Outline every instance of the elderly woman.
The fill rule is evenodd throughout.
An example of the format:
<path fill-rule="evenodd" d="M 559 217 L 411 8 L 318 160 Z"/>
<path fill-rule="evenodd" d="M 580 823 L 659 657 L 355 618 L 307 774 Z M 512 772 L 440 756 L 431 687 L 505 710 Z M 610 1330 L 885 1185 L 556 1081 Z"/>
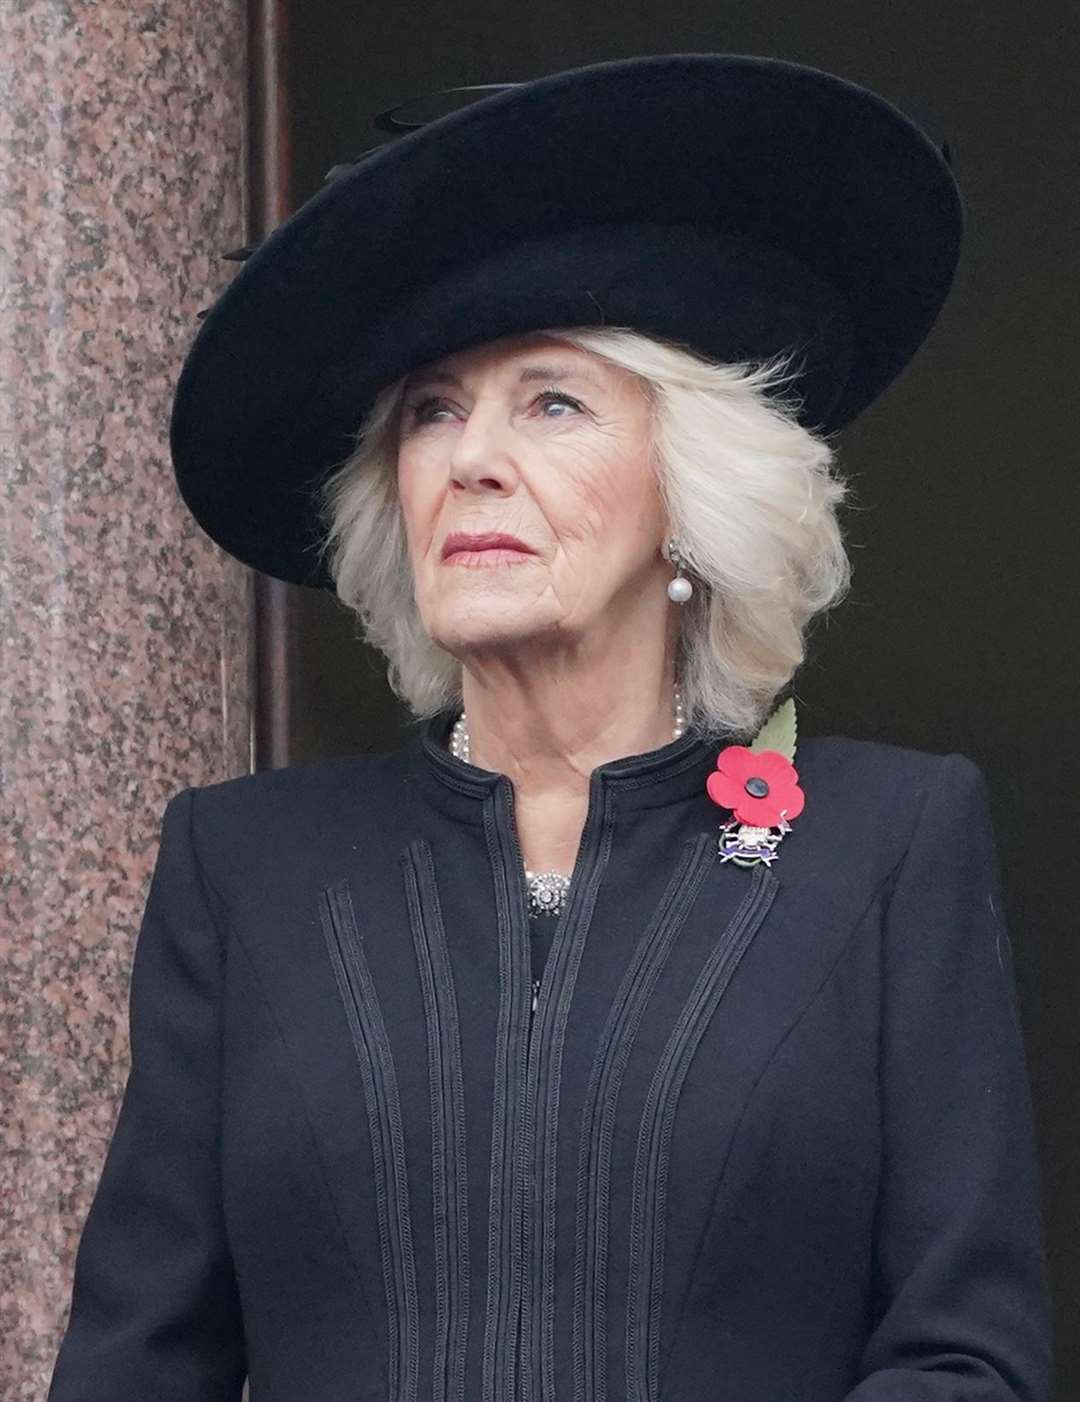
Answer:
<path fill-rule="evenodd" d="M 247 1376 L 253 1402 L 916 1402 L 1047 1402 L 1050 1324 L 1031 1108 L 985 783 L 971 759 L 829 736 L 797 740 L 791 687 L 811 618 L 841 598 L 848 580 L 830 438 L 896 376 L 931 326 L 954 271 L 961 208 L 946 162 L 918 128 L 872 93 L 809 68 L 739 55 L 665 55 L 595 65 L 504 90 L 410 134 L 338 176 L 252 255 L 204 324 L 179 383 L 171 437 L 181 491 L 203 527 L 230 552 L 278 577 L 332 588 L 362 621 L 419 724 L 400 748 L 184 789 L 170 801 L 132 973 L 132 1074 L 77 1258 L 71 1317 L 52 1380 L 51 1402 L 236 1399 Z"/>

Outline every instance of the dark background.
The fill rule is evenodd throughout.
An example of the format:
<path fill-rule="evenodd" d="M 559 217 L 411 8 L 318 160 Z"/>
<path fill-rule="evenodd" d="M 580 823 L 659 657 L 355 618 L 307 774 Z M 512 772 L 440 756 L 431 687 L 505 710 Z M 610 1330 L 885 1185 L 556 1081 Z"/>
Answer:
<path fill-rule="evenodd" d="M 917 357 L 880 401 L 843 432 L 838 461 L 854 497 L 844 517 L 854 569 L 853 593 L 816 631 L 796 691 L 802 734 L 838 733 L 970 756 L 983 767 L 990 785 L 1035 1102 L 1057 1333 L 1058 1399 L 1080 1398 L 1080 1289 L 1077 994 L 1080 989 L 1080 929 L 1075 910 L 1080 772 L 1075 714 L 1079 626 L 1073 538 L 1078 522 L 1077 390 L 1078 184 L 1078 11 L 1063 5 L 941 3 L 707 4 L 703 0 L 503 6 L 469 0 L 450 7 L 419 1 L 399 9 L 306 0 L 288 15 L 286 51 L 290 206 L 317 192 L 329 167 L 389 138 L 370 128 L 373 114 L 398 102 L 456 84 L 518 81 L 601 59 L 659 52 L 724 51 L 772 56 L 812 64 L 872 88 L 913 116 L 938 143 L 947 140 L 967 211 L 967 233 L 958 276 L 941 318 Z M 382 660 L 359 640 L 353 618 L 328 593 L 288 586 L 294 640 L 289 668 L 287 762 L 397 745 L 409 717 L 387 689 Z"/>

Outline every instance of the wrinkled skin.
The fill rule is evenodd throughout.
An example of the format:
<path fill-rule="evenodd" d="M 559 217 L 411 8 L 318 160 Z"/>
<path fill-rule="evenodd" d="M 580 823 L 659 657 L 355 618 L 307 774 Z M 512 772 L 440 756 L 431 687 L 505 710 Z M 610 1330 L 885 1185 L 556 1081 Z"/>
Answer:
<path fill-rule="evenodd" d="M 673 570 L 661 554 L 667 520 L 651 457 L 650 404 L 637 377 L 587 352 L 540 334 L 503 339 L 447 357 L 436 367 L 453 373 L 459 385 L 425 382 L 423 373 L 414 374 L 406 391 L 399 438 L 398 483 L 421 619 L 432 638 L 463 662 L 463 693 L 474 765 L 509 775 L 515 786 L 519 837 L 528 866 L 570 871 L 586 812 L 590 770 L 610 759 L 649 750 L 670 741 L 677 614 L 665 591 Z M 534 550 L 533 554 L 489 552 L 447 564 L 441 557 L 443 542 L 451 531 L 511 533 Z M 521 382 L 523 369 L 543 365 L 575 371 L 565 378 Z"/>
<path fill-rule="evenodd" d="M 439 363 L 460 378 L 463 387 L 425 383 L 415 374 L 405 399 L 399 446 L 399 489 L 424 627 L 443 647 L 462 659 L 502 656 L 559 666 L 558 656 L 647 621 L 655 627 L 667 612 L 665 589 L 672 570 L 659 556 L 665 518 L 650 457 L 649 406 L 642 386 L 631 374 L 576 348 L 537 336 L 508 338 L 448 357 Z M 510 532 L 538 553 L 447 566 L 440 558 L 441 544 L 450 530 Z M 575 376 L 555 382 L 577 405 L 545 393 L 546 380 L 519 384 L 521 368 L 542 362 L 584 369 L 598 384 Z M 419 414 L 416 401 L 434 398 Z"/>

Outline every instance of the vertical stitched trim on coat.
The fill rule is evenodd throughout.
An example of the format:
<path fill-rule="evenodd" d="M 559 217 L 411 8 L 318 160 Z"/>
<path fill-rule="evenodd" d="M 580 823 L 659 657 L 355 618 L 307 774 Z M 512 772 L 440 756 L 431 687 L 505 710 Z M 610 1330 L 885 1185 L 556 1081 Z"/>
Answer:
<path fill-rule="evenodd" d="M 521 1272 L 520 1230 L 523 1164 L 514 1150 L 522 1140 L 522 1097 L 529 1032 L 528 1022 L 531 985 L 530 954 L 523 897 L 518 921 L 511 914 L 518 907 L 506 880 L 513 854 L 504 844 L 495 812 L 495 794 L 483 801 L 484 828 L 493 880 L 497 920 L 500 995 L 494 1061 L 488 1223 L 488 1255 L 481 1402 L 508 1402 L 516 1396 L 517 1323 Z"/>
<path fill-rule="evenodd" d="M 420 839 L 410 844 L 400 856 L 425 1012 L 431 1111 L 433 1212 L 435 1260 L 434 1288 L 436 1312 L 433 1370 L 433 1402 L 463 1402 L 469 1306 L 469 1257 L 467 1163 L 463 1077 L 457 1004 L 430 846 Z"/>
<path fill-rule="evenodd" d="M 577 1184 L 573 1322 L 574 1402 L 603 1402 L 606 1397 L 606 1299 L 611 1155 L 616 1107 L 626 1066 L 649 998 L 706 875 L 715 863 L 715 838 L 709 833 L 687 842 L 683 854 L 639 942 L 616 993 L 598 1042 L 582 1111 Z"/>
<path fill-rule="evenodd" d="M 775 897 L 780 882 L 764 863 L 754 866 L 745 898 L 707 958 L 682 1009 L 654 1072 L 641 1116 L 634 1170 L 626 1325 L 626 1402 L 658 1402 L 658 1359 L 666 1201 L 666 1186 L 672 1129 L 679 1096 L 690 1062 L 710 1019 L 741 958 Z"/>
<path fill-rule="evenodd" d="M 348 878 L 322 888 L 319 901 L 321 923 L 363 1078 L 374 1166 L 381 1257 L 387 1308 L 389 1397 L 394 1402 L 416 1402 L 418 1369 L 418 1312 L 401 1107 L 391 1050 L 376 992 L 356 924 Z"/>
<path fill-rule="evenodd" d="M 533 1207 L 526 1215 L 526 1256 L 532 1272 L 527 1276 L 523 1310 L 528 1342 L 528 1385 L 523 1390 L 523 1398 L 528 1402 L 537 1361 L 540 1367 L 542 1402 L 556 1402 L 555 1329 L 557 1211 L 556 1179 L 562 1056 L 567 1022 L 579 969 L 600 886 L 609 861 L 613 838 L 615 810 L 609 793 L 605 795 L 600 827 L 599 850 L 590 867 L 582 869 L 576 892 L 572 889 L 562 927 L 557 927 L 552 944 L 553 967 L 547 1001 L 539 1005 L 534 1029 L 536 1070 L 535 1081 L 530 1077 L 528 1123 L 534 1123 L 533 1105 L 539 1107 L 529 1153 L 538 1145 L 542 1155 L 542 1191 L 538 1219 L 542 1234 L 540 1259 L 532 1249 Z M 539 1316 L 533 1304 L 538 1287 L 540 1300 Z M 557 1004 L 552 1012 L 553 989 L 558 991 Z M 549 1034 L 546 1024 L 555 1021 Z"/>

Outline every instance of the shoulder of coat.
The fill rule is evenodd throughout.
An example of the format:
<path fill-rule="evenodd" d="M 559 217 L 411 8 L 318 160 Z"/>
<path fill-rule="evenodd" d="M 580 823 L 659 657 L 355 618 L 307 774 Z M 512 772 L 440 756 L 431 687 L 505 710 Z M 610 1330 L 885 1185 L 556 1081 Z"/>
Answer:
<path fill-rule="evenodd" d="M 272 809 L 296 810 L 314 806 L 332 805 L 341 796 L 372 790 L 391 780 L 397 760 L 394 752 L 378 752 L 334 757 L 259 771 L 196 786 L 196 807 L 204 813 L 242 816 L 255 811 L 265 814 Z"/>
<path fill-rule="evenodd" d="M 890 742 L 840 735 L 800 736 L 794 762 L 808 800 L 813 795 L 834 800 L 844 808 L 864 810 L 882 806 L 900 819 L 908 805 L 918 804 L 939 776 L 948 757 L 945 751 L 938 752 Z"/>

